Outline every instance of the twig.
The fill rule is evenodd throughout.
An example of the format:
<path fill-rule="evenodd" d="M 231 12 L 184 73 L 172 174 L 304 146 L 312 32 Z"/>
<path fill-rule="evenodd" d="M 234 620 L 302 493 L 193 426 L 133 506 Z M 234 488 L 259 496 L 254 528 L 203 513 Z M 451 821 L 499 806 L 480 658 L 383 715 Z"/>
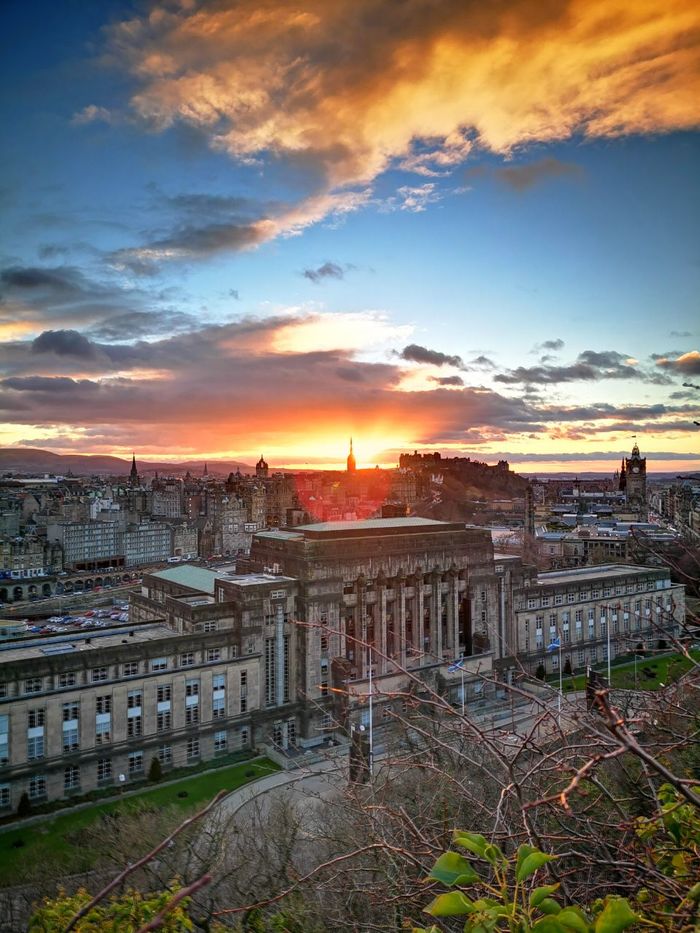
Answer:
<path fill-rule="evenodd" d="M 70 933 L 78 922 L 103 899 L 123 882 L 127 877 L 157 856 L 161 851 L 167 847 L 176 836 L 186 828 L 207 814 L 229 791 L 223 788 L 205 807 L 182 822 L 173 832 L 139 860 L 129 865 L 113 880 L 93 897 L 91 901 L 76 913 L 65 928 L 64 933 Z"/>

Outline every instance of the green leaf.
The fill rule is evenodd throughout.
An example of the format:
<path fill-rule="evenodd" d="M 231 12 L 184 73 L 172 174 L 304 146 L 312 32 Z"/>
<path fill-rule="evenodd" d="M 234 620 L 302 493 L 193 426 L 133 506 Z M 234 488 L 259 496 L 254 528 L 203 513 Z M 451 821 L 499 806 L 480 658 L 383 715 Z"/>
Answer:
<path fill-rule="evenodd" d="M 453 891 L 439 896 L 433 900 L 429 906 L 423 910 L 426 913 L 436 917 L 441 917 L 458 916 L 474 912 L 471 902 L 461 891 Z"/>
<path fill-rule="evenodd" d="M 502 852 L 497 845 L 488 844 L 485 849 L 483 855 L 486 860 L 492 865 L 496 865 L 498 862 L 503 863 L 505 860 Z"/>
<path fill-rule="evenodd" d="M 558 917 L 548 916 L 538 920 L 531 928 L 532 933 L 558 933 L 567 933 L 566 929 L 559 924 Z"/>
<path fill-rule="evenodd" d="M 466 858 L 454 852 L 445 852 L 436 862 L 426 880 L 437 880 L 448 886 L 452 886 L 456 884 L 467 884 L 478 880 L 478 875 Z"/>
<path fill-rule="evenodd" d="M 485 837 L 479 834 L 456 830 L 453 835 L 453 840 L 455 844 L 470 851 L 480 857 L 484 857 L 484 851 L 489 844 Z"/>
<path fill-rule="evenodd" d="M 557 914 L 557 920 L 567 931 L 571 930 L 575 933 L 589 933 L 591 927 L 580 909 L 576 907 L 566 907 Z"/>
<path fill-rule="evenodd" d="M 545 864 L 556 859 L 556 856 L 546 854 L 538 850 L 532 850 L 521 859 L 521 850 L 526 847 L 521 846 L 518 851 L 516 878 L 518 882 L 523 881 Z"/>
<path fill-rule="evenodd" d="M 537 907 L 543 899 L 547 897 L 559 888 L 559 883 L 541 886 L 534 889 L 530 895 L 529 902 L 531 907 Z"/>
<path fill-rule="evenodd" d="M 558 915 L 562 909 L 560 904 L 552 898 L 546 897 L 539 903 L 539 910 L 544 913 L 550 915 Z"/>
<path fill-rule="evenodd" d="M 598 916 L 595 926 L 595 933 L 618 933 L 628 927 L 638 919 L 636 915 L 631 909 L 628 902 L 625 898 L 615 897 L 608 898 L 608 900 L 602 913 Z"/>

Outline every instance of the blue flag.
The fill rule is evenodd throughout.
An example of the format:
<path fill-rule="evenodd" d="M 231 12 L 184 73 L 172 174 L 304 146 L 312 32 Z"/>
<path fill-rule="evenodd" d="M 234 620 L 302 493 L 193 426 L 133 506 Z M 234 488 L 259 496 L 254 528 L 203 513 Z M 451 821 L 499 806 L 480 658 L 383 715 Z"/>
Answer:
<path fill-rule="evenodd" d="M 557 637 L 551 641 L 546 650 L 549 652 L 560 649 L 560 641 L 559 637 Z"/>
<path fill-rule="evenodd" d="M 448 672 L 453 673 L 459 670 L 464 670 L 463 666 L 463 658 L 458 659 L 448 666 Z"/>

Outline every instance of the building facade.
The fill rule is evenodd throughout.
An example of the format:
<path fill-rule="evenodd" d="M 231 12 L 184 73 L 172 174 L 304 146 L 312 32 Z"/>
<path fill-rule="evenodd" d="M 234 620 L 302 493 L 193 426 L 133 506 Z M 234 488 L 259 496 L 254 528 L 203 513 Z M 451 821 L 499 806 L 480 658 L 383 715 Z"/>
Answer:
<path fill-rule="evenodd" d="M 682 585 L 672 583 L 669 570 L 629 565 L 602 565 L 602 566 L 541 573 L 533 580 L 514 589 L 509 638 L 512 656 L 531 674 L 541 663 L 549 674 L 559 669 L 559 650 L 547 650 L 550 644 L 560 639 L 562 664 L 568 661 L 572 670 L 584 670 L 587 666 L 607 661 L 609 645 L 611 659 L 641 647 L 645 649 L 664 647 L 668 639 L 677 635 L 685 619 L 685 591 Z"/>

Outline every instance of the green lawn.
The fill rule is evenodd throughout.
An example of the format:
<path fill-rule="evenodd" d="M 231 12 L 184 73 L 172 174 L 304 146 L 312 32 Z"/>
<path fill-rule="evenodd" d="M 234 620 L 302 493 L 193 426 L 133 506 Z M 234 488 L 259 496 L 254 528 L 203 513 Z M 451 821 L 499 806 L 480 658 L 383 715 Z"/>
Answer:
<path fill-rule="evenodd" d="M 691 668 L 691 662 L 684 655 L 676 654 L 660 656 L 649 653 L 645 657 L 638 656 L 636 664 L 637 668 L 637 679 L 635 685 L 635 668 L 634 659 L 621 664 L 613 664 L 611 671 L 612 688 L 655 690 L 662 684 L 666 685 L 676 680 Z M 564 692 L 585 689 L 586 677 L 584 673 L 573 676 L 563 675 Z M 690 654 L 695 662 L 700 662 L 700 650 L 691 650 Z M 597 664 L 594 668 L 607 677 L 607 669 L 605 665 Z M 558 687 L 558 678 L 549 677 L 548 682 Z"/>
<path fill-rule="evenodd" d="M 253 780 L 279 770 L 276 764 L 266 759 L 258 759 L 219 769 L 213 772 L 185 778 L 167 787 L 156 787 L 120 801 L 100 804 L 72 813 L 65 813 L 25 828 L 19 828 L 0 833 L 0 885 L 7 886 L 19 881 L 34 866 L 59 862 L 69 865 L 72 872 L 87 871 L 93 866 L 97 853 L 75 845 L 75 834 L 91 825 L 103 814 L 118 811 L 133 811 L 145 806 L 158 809 L 175 808 L 184 812 L 196 809 L 211 799 L 222 789 L 233 790 Z M 177 796 L 185 792 L 187 796 Z"/>

